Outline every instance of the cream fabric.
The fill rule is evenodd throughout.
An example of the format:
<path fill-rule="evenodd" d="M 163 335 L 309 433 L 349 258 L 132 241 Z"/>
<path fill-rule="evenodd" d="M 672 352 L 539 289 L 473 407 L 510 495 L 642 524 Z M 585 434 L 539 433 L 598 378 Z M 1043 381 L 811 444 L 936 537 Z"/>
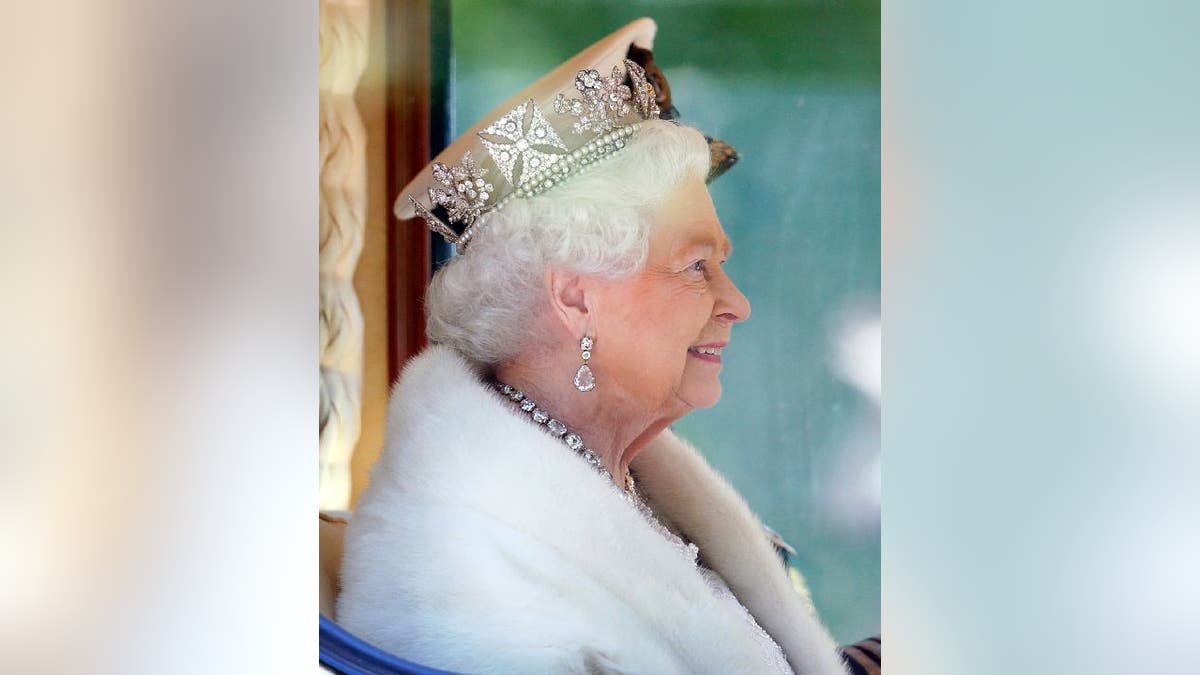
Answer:
<path fill-rule="evenodd" d="M 560 93 L 574 92 L 574 80 L 578 71 L 591 68 L 606 76 L 610 74 L 614 65 L 622 64 L 631 45 L 646 49 L 652 48 L 657 26 L 652 19 L 643 17 L 633 21 L 583 50 L 498 106 L 461 134 L 411 180 L 400 192 L 394 206 L 395 215 L 402 220 L 414 217 L 416 213 L 408 199 L 410 194 L 421 200 L 425 206 L 431 207 L 425 188 L 434 184 L 432 165 L 437 162 L 454 165 L 459 163 L 464 153 L 470 151 L 477 160 L 482 160 L 489 155 L 476 134 L 524 102 L 531 100 L 544 111 L 552 110 L 554 98 Z M 496 48 L 502 49 L 502 43 L 497 41 Z"/>

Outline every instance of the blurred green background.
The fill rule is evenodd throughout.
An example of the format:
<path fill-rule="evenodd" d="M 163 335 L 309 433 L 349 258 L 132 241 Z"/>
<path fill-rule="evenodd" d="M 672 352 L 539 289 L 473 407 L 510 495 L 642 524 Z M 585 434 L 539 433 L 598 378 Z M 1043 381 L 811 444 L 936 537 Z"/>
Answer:
<path fill-rule="evenodd" d="M 879 416 L 877 388 L 880 273 L 880 2 L 817 0 L 802 2 L 558 2 L 453 0 L 449 3 L 451 67 L 449 86 L 451 135 L 459 134 L 502 101 L 593 42 L 640 15 L 659 22 L 654 55 L 669 80 L 682 121 L 737 146 L 743 160 L 710 187 L 717 209 L 737 251 L 726 267 L 753 304 L 753 318 L 736 328 L 724 359 L 724 398 L 714 409 L 695 412 L 675 425 L 747 499 L 754 510 L 800 552 L 794 562 L 807 578 L 821 616 L 842 644 L 880 631 Z"/>

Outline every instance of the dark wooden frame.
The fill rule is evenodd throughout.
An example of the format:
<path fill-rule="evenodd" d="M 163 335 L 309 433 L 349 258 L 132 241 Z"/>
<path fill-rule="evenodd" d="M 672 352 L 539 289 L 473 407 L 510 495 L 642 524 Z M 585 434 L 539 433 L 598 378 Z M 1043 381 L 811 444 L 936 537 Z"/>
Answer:
<path fill-rule="evenodd" d="M 431 156 L 431 8 L 429 0 L 407 0 L 387 3 L 386 27 L 387 39 L 386 129 L 387 143 L 387 193 L 389 201 L 394 200 L 401 190 L 428 162 Z M 425 345 L 425 325 L 422 301 L 430 277 L 431 250 L 428 230 L 416 224 L 392 219 L 388 229 L 388 252 L 389 345 L 388 356 L 389 381 L 395 381 L 404 363 Z"/>

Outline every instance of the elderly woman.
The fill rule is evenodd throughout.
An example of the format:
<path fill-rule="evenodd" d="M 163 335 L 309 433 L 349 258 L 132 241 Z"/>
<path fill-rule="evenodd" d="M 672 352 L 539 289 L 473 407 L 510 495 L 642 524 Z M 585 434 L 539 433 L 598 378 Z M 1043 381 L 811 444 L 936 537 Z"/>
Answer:
<path fill-rule="evenodd" d="M 845 673 L 835 644 L 791 583 L 756 518 L 735 491 L 668 427 L 675 419 L 720 400 L 722 358 L 736 324 L 749 318 L 752 307 L 722 267 L 734 250 L 706 189 L 711 152 L 700 132 L 660 118 L 661 90 L 628 55 L 649 44 L 655 25 L 643 19 L 605 39 L 538 83 L 441 155 L 460 164 L 434 163 L 415 183 L 429 198 L 401 202 L 459 245 L 460 254 L 435 275 L 427 295 L 429 348 L 409 362 L 392 393 L 386 445 L 348 529 L 337 620 L 366 640 L 417 663 L 462 672 Z M 580 96 L 548 99 L 555 90 Z"/>

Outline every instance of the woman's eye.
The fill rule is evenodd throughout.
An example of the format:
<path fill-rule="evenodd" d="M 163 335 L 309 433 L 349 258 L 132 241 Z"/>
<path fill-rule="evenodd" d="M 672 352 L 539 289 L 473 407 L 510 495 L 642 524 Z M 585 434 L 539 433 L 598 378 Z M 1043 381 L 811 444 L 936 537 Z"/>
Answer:
<path fill-rule="evenodd" d="M 702 259 L 694 262 L 688 267 L 688 271 L 703 272 L 706 270 L 706 261 Z"/>

